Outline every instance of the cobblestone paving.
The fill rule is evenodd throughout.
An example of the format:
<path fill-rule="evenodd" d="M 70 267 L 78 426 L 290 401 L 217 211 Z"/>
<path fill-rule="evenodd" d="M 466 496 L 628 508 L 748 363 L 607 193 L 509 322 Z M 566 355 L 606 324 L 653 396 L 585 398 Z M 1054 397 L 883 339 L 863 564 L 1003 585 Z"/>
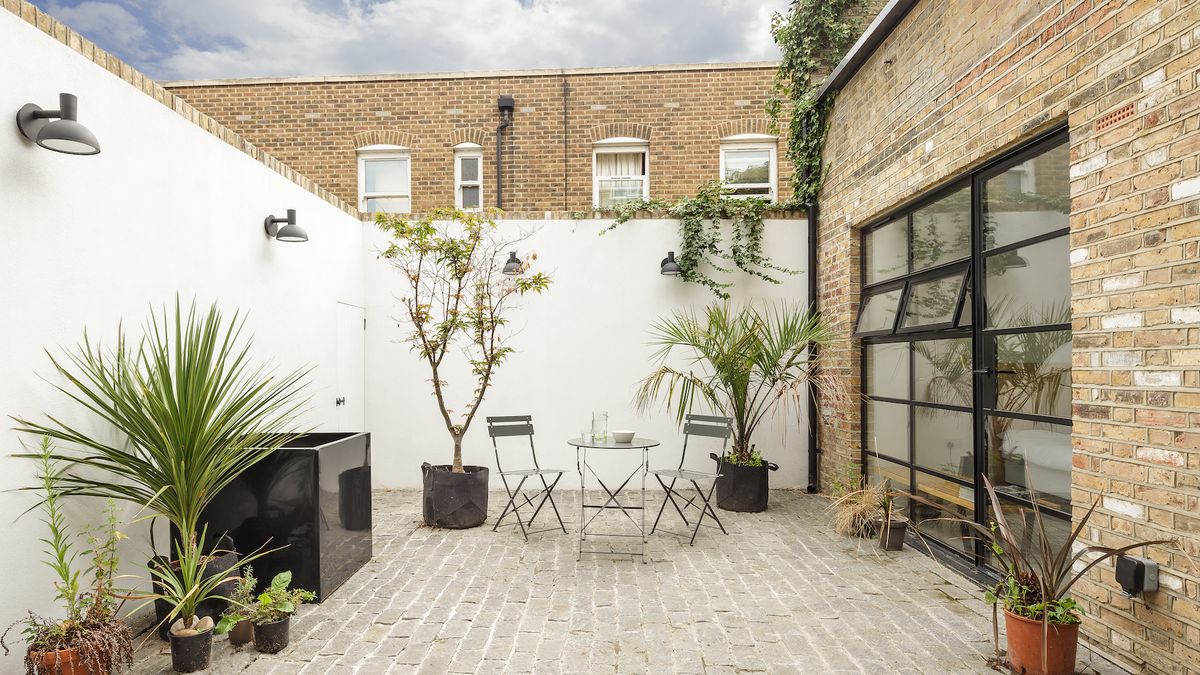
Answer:
<path fill-rule="evenodd" d="M 513 528 L 493 533 L 490 526 L 464 531 L 433 530 L 419 525 L 419 492 L 386 491 L 375 493 L 375 558 L 322 605 L 304 606 L 293 621 L 291 646 L 276 656 L 259 655 L 250 648 L 235 652 L 222 636 L 215 640 L 211 674 L 324 673 L 705 673 L 988 673 L 985 657 L 991 650 L 990 612 L 973 583 L 914 550 L 883 554 L 870 542 L 847 539 L 832 532 L 824 498 L 791 491 L 774 491 L 770 510 L 761 514 L 719 513 L 730 535 L 703 529 L 694 548 L 675 537 L 658 533 L 649 539 L 647 565 L 625 557 L 586 557 L 577 563 L 578 493 L 565 491 L 557 498 L 570 534 L 536 534 L 527 545 Z M 138 653 L 137 674 L 170 673 L 170 660 L 157 640 L 147 640 Z M 1122 672 L 1082 650 L 1084 672 Z M 608 527 L 619 527 L 620 513 L 604 515 Z M 505 502 L 493 492 L 493 519 Z"/>

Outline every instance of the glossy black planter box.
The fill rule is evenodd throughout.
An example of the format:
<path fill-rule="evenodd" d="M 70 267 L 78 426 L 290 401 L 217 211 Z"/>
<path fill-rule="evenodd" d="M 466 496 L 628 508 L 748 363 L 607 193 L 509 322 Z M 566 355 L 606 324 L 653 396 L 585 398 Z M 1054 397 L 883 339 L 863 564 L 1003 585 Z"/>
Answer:
<path fill-rule="evenodd" d="M 243 557 L 264 545 L 268 548 L 287 547 L 251 562 L 262 591 L 277 573 L 291 570 L 293 577 L 292 587 L 307 589 L 316 594 L 318 603 L 324 600 L 372 557 L 370 447 L 370 433 L 312 433 L 301 437 L 268 456 L 224 489 L 202 515 L 211 532 L 228 532 Z"/>

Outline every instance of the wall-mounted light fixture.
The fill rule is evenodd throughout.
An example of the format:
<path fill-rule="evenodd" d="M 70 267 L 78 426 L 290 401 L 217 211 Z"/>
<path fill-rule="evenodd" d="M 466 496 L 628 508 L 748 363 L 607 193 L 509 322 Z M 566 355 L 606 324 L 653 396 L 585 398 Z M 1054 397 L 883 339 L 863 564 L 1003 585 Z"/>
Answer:
<path fill-rule="evenodd" d="M 19 129 L 24 136 L 43 148 L 62 153 L 77 155 L 92 155 L 100 153 L 100 146 L 95 136 L 84 126 L 76 121 L 78 106 L 76 96 L 68 93 L 59 93 L 59 110 L 45 110 L 32 103 L 24 105 L 17 113 L 17 122 Z"/>
<path fill-rule="evenodd" d="M 305 230 L 296 224 L 296 209 L 287 209 L 287 218 L 279 218 L 269 215 L 263 223 L 268 237 L 285 242 L 304 242 L 308 240 L 308 236 Z"/>
<path fill-rule="evenodd" d="M 515 251 L 510 251 L 508 259 L 504 265 L 502 271 L 503 274 L 510 276 L 518 276 L 521 272 L 522 262 L 517 256 Z"/>
<path fill-rule="evenodd" d="M 660 274 L 665 275 L 678 275 L 681 273 L 681 269 L 675 259 L 675 252 L 670 251 L 660 264 Z"/>

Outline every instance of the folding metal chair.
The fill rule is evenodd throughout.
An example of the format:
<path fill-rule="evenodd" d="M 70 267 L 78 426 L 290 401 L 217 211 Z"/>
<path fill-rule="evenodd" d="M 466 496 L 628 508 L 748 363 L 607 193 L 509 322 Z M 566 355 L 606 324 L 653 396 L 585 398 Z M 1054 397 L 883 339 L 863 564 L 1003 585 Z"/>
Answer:
<path fill-rule="evenodd" d="M 531 415 L 487 417 L 488 433 L 492 440 L 496 456 L 497 467 L 509 498 L 508 503 L 493 527 L 494 532 L 508 515 L 513 515 L 527 542 L 529 535 L 553 530 L 553 527 L 531 532 L 532 524 L 548 500 L 563 532 L 567 531 L 552 497 L 552 492 L 564 472 L 560 470 L 542 469 L 538 463 L 533 438 L 534 432 Z M 497 438 L 523 436 L 528 438 L 533 468 L 505 470 L 501 462 Z M 524 492 L 524 485 L 531 477 L 535 477 L 542 483 L 542 488 L 530 496 Z M 527 520 L 522 518 L 519 508 L 533 508 L 533 512 Z M 511 488 L 508 481 L 510 477 L 520 479 L 515 489 Z M 541 497 L 535 508 L 533 502 Z M 554 477 L 548 482 L 548 477 Z M 524 500 L 519 505 L 518 500 Z"/>
<path fill-rule="evenodd" d="M 651 535 L 656 530 L 666 505 L 669 501 L 686 525 L 692 527 L 684 511 L 689 508 L 700 509 L 689 543 L 694 546 L 695 539 L 706 515 L 710 516 L 723 533 L 728 534 L 711 506 L 711 499 L 715 489 L 716 479 L 720 477 L 727 445 L 732 434 L 732 419 L 724 417 L 688 414 L 685 418 L 683 447 L 678 467 L 674 469 L 651 469 L 650 473 L 654 475 L 666 493 L 651 530 Z M 721 439 L 721 452 L 714 455 L 719 463 L 716 472 L 697 471 L 683 468 L 686 461 L 689 441 L 692 436 Z M 676 490 L 675 486 L 678 481 L 690 482 L 696 494 L 689 497 Z M 698 482 L 711 480 L 712 484 L 706 492 Z"/>

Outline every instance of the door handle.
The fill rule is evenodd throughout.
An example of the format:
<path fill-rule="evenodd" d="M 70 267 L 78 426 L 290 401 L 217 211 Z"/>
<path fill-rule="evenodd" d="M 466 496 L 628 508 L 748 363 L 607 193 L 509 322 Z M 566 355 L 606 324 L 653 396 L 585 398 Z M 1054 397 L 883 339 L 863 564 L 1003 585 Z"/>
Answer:
<path fill-rule="evenodd" d="M 339 397 L 335 398 L 335 406 L 341 406 L 345 405 L 345 401 L 346 401 L 345 397 Z"/>
<path fill-rule="evenodd" d="M 1013 370 L 999 370 L 991 367 L 987 367 L 982 369 L 975 369 L 971 371 L 974 374 L 981 374 L 990 376 L 994 376 L 998 374 L 1017 374 L 1017 372 Z"/>

